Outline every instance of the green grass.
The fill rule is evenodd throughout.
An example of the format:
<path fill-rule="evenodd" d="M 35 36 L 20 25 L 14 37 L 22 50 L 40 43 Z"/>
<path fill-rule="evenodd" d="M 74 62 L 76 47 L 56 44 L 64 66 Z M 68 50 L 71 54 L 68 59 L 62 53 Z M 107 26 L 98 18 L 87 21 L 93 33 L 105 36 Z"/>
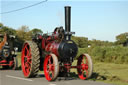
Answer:
<path fill-rule="evenodd" d="M 21 65 L 21 52 L 17 52 L 18 64 L 19 68 Z"/>
<path fill-rule="evenodd" d="M 128 65 L 126 64 L 120 64 L 106 63 L 95 63 L 94 66 L 94 71 L 100 73 L 100 74 L 107 73 L 111 75 L 112 76 L 116 76 L 120 78 L 122 80 L 128 80 Z"/>
<path fill-rule="evenodd" d="M 104 83 L 108 83 L 116 85 L 128 85 L 128 83 L 127 82 L 117 81 L 103 81 Z"/>
<path fill-rule="evenodd" d="M 94 72 L 97 73 L 102 76 L 106 77 L 106 81 L 105 79 L 104 82 L 107 82 L 119 85 L 128 85 L 128 65 L 126 64 L 121 64 L 107 63 L 95 63 L 94 66 Z"/>

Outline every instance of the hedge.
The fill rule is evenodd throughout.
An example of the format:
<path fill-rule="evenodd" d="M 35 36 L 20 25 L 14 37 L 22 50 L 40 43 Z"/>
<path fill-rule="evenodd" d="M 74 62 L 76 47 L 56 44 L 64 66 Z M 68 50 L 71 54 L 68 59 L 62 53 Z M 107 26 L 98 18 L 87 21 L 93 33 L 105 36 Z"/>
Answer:
<path fill-rule="evenodd" d="M 78 58 L 79 55 L 83 53 L 88 53 L 92 58 L 94 62 L 104 62 L 119 63 L 128 63 L 128 47 L 118 46 L 110 46 L 104 47 L 106 46 L 95 46 L 97 47 L 83 48 L 79 48 L 78 54 L 76 58 Z"/>

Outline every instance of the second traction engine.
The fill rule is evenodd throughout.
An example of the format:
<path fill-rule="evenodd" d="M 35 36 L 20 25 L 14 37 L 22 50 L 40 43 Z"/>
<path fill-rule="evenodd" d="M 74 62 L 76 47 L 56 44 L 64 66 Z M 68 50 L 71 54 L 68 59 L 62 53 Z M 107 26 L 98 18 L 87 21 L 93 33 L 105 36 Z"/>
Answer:
<path fill-rule="evenodd" d="M 88 78 L 91 77 L 92 73 L 92 62 L 91 57 L 87 54 L 81 54 L 78 58 L 77 62 L 77 66 L 73 66 L 71 65 L 74 60 L 75 57 L 77 56 L 78 48 L 75 42 L 72 40 L 71 39 L 72 34 L 76 34 L 73 32 L 71 32 L 70 26 L 71 16 L 70 18 L 71 12 L 71 8 L 70 6 L 66 6 L 65 9 L 65 29 L 62 28 L 64 27 L 56 27 L 54 31 L 50 34 L 47 33 L 42 35 L 40 34 L 35 35 L 32 40 L 33 41 L 26 41 L 23 46 L 22 51 L 22 58 L 21 56 L 22 64 L 22 70 L 25 77 L 34 77 L 36 76 L 38 71 L 40 70 L 44 70 L 44 73 L 45 77 L 48 81 L 52 81 L 56 79 L 58 75 L 59 76 L 65 76 L 65 73 L 67 77 L 69 73 L 71 68 L 77 68 L 78 75 L 80 79 L 84 79 L 83 80 Z"/>

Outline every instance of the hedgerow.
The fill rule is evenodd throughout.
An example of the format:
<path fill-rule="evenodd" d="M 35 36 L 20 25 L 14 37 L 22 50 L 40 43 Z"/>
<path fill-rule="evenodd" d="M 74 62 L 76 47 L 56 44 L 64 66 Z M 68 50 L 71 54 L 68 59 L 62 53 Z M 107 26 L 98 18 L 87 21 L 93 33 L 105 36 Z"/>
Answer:
<path fill-rule="evenodd" d="M 84 53 L 88 53 L 92 58 L 94 62 L 104 62 L 119 63 L 128 63 L 128 47 L 118 46 L 94 46 L 96 47 L 84 48 L 79 48 L 78 54 L 76 58 L 81 54 Z"/>

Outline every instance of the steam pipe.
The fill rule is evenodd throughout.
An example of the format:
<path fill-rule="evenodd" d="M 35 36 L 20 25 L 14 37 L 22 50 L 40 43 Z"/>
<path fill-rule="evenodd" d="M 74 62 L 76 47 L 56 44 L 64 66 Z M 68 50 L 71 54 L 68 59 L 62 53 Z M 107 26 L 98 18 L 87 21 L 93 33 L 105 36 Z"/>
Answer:
<path fill-rule="evenodd" d="M 70 40 L 71 38 L 71 33 L 70 35 L 71 28 L 70 30 L 71 20 L 71 7 L 69 6 L 65 6 L 65 27 L 66 37 L 65 35 L 66 40 Z"/>

